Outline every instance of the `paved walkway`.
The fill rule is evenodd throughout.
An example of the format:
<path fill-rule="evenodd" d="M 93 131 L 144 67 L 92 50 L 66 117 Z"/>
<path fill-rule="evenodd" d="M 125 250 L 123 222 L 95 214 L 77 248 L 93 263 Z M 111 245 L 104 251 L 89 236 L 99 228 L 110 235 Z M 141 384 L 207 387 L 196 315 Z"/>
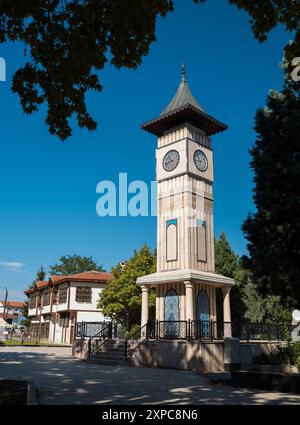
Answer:
<path fill-rule="evenodd" d="M 248 390 L 210 383 L 205 377 L 189 372 L 161 369 L 122 367 L 101 366 L 73 359 L 69 348 L 27 347 L 0 347 L 0 378 L 7 379 L 30 380 L 38 390 L 38 403 L 43 404 L 150 404 L 154 405 L 165 404 L 183 405 L 194 404 L 300 404 L 300 395 L 296 395 Z"/>

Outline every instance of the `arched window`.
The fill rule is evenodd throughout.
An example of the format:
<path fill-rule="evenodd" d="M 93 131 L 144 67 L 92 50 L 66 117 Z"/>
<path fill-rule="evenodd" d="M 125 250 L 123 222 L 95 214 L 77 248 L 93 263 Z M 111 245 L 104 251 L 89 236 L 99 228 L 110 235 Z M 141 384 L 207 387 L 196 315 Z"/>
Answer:
<path fill-rule="evenodd" d="M 165 307 L 164 316 L 166 321 L 179 321 L 179 299 L 176 291 L 172 289 L 167 292 L 167 293 L 165 297 Z"/>
<path fill-rule="evenodd" d="M 204 221 L 198 220 L 197 225 L 197 253 L 198 261 L 206 262 L 207 260 L 207 251 L 206 230 L 206 222 Z"/>
<path fill-rule="evenodd" d="M 209 297 L 208 295 L 205 291 L 201 290 L 198 294 L 197 301 L 197 319 L 199 323 L 199 330 L 198 328 L 201 337 L 209 337 L 210 335 L 210 326 L 211 328 L 210 319 Z"/>
<path fill-rule="evenodd" d="M 165 322 L 164 329 L 164 336 L 168 338 L 175 338 L 179 336 L 179 298 L 175 290 L 171 289 L 167 293 L 165 297 L 164 304 L 164 318 Z"/>
<path fill-rule="evenodd" d="M 168 220 L 166 224 L 166 257 L 167 261 L 177 261 L 178 246 L 177 245 L 177 219 L 172 219 L 174 220 Z"/>

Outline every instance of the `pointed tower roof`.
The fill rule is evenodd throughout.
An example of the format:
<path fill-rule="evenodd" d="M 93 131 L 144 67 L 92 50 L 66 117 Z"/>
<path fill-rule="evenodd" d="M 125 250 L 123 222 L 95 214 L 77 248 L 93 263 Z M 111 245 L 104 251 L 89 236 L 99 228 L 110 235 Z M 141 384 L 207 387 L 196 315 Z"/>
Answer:
<path fill-rule="evenodd" d="M 177 91 L 175 95 L 169 104 L 163 111 L 160 115 L 162 116 L 163 115 L 177 109 L 178 108 L 185 106 L 189 104 L 202 111 L 204 111 L 202 107 L 200 106 L 198 102 L 192 94 L 188 85 L 185 78 L 185 67 L 183 63 L 182 65 L 182 78 L 179 86 Z"/>
<path fill-rule="evenodd" d="M 225 130 L 229 127 L 206 113 L 192 94 L 186 81 L 184 64 L 182 66 L 182 76 L 180 84 L 176 93 L 172 100 L 159 116 L 159 117 L 147 122 L 141 126 L 143 129 L 158 136 L 162 136 L 166 130 L 186 122 L 189 123 L 202 130 L 209 136 Z"/>

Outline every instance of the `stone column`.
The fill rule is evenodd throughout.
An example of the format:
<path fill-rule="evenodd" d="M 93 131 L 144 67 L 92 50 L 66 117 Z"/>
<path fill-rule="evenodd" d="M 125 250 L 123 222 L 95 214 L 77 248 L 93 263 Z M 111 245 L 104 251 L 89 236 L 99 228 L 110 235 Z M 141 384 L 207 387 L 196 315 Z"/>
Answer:
<path fill-rule="evenodd" d="M 224 339 L 227 338 L 231 338 L 232 334 L 231 321 L 231 316 L 230 297 L 230 292 L 231 288 L 224 288 L 223 290 L 222 288 L 223 294 L 223 311 L 224 331 Z"/>
<path fill-rule="evenodd" d="M 159 286 L 157 285 L 155 289 L 156 289 L 156 307 L 155 316 L 155 320 L 160 320 L 160 299 Z"/>
<path fill-rule="evenodd" d="M 186 311 L 186 315 L 185 320 L 194 320 L 194 290 L 193 292 L 194 285 L 193 283 L 189 281 L 185 281 L 184 283 L 186 291 L 185 298 Z"/>
<path fill-rule="evenodd" d="M 149 290 L 147 286 L 146 285 L 142 285 L 141 287 L 142 293 L 142 299 L 141 318 L 141 327 L 143 327 L 148 321 L 148 313 L 149 311 L 148 306 L 148 302 Z M 146 329 L 143 329 L 141 337 L 146 336 Z"/>

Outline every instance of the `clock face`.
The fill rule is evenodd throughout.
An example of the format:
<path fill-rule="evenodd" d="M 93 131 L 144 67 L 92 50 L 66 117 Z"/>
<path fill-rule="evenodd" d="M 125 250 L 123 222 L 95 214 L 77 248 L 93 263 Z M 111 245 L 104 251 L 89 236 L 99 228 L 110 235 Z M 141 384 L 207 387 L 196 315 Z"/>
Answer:
<path fill-rule="evenodd" d="M 199 171 L 203 172 L 207 170 L 208 166 L 208 160 L 206 156 L 203 151 L 199 150 L 196 150 L 194 153 L 194 162 Z"/>
<path fill-rule="evenodd" d="M 180 158 L 179 153 L 175 150 L 170 150 L 165 156 L 163 160 L 163 168 L 167 171 L 169 172 L 174 170 L 178 165 Z"/>

